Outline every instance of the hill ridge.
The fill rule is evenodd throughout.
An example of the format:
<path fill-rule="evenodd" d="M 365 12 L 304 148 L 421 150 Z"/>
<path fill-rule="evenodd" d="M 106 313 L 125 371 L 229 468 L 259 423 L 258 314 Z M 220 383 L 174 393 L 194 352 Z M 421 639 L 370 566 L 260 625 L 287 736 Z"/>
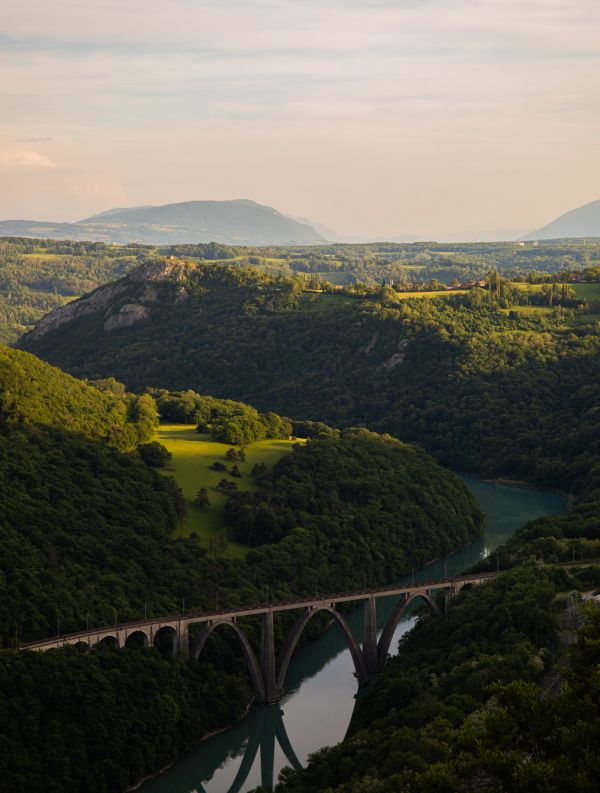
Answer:
<path fill-rule="evenodd" d="M 228 200 L 199 200 L 125 208 L 116 207 L 73 223 L 48 222 L 20 219 L 0 221 L 0 236 L 31 236 L 49 239 L 65 238 L 119 243 L 132 242 L 161 245 L 209 242 L 254 246 L 319 244 L 327 241 L 314 227 L 288 216 L 269 206 L 260 204 L 250 199 L 232 199 Z"/>

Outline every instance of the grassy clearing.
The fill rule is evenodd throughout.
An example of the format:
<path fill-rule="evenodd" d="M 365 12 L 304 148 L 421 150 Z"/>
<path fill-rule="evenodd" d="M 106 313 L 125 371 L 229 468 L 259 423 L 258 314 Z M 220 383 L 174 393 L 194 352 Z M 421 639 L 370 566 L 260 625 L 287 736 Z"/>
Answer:
<path fill-rule="evenodd" d="M 464 289 L 454 289 L 452 290 L 426 291 L 418 291 L 398 292 L 396 296 L 400 299 L 419 298 L 433 298 L 446 297 L 458 294 L 465 294 L 470 290 Z"/>
<path fill-rule="evenodd" d="M 577 284 L 572 284 L 578 298 L 588 301 L 595 300 L 600 300 L 600 283 L 579 283 Z"/>
<path fill-rule="evenodd" d="M 307 291 L 302 294 L 300 300 L 300 306 L 303 311 L 312 313 L 315 312 L 334 311 L 345 305 L 355 305 L 364 298 L 357 296 L 350 296 L 341 294 L 320 292 L 316 291 Z"/>
<path fill-rule="evenodd" d="M 21 254 L 22 257 L 28 260 L 55 260 L 64 258 L 63 254 L 58 254 L 48 253 L 44 251 L 34 252 Z"/>
<path fill-rule="evenodd" d="M 211 440 L 209 436 L 198 434 L 193 426 L 178 424 L 162 424 L 157 431 L 157 439 L 172 453 L 172 460 L 161 472 L 174 477 L 182 489 L 187 502 L 188 516 L 172 537 L 188 536 L 195 532 L 201 539 L 203 544 L 208 546 L 210 540 L 216 538 L 225 526 L 224 509 L 228 496 L 214 489 L 223 477 L 237 483 L 240 490 L 255 490 L 257 485 L 249 474 L 255 463 L 263 463 L 270 468 L 285 454 L 290 452 L 295 441 L 287 440 L 270 440 L 257 442 L 246 447 L 246 461 L 237 463 L 242 475 L 241 479 L 233 478 L 225 472 L 211 471 L 210 466 L 215 462 L 223 462 L 229 469 L 233 464 L 224 458 L 229 445 Z M 211 503 L 210 509 L 202 510 L 194 504 L 194 497 L 200 487 L 207 487 Z M 245 546 L 230 542 L 224 555 L 241 558 L 246 550 Z"/>

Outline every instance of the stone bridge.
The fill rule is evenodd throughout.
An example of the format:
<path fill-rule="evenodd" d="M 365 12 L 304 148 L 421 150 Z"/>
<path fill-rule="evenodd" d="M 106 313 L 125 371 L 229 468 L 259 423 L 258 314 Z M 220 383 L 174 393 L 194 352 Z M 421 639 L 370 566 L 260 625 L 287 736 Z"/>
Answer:
<path fill-rule="evenodd" d="M 119 648 L 133 641 L 152 647 L 159 635 L 172 637 L 174 652 L 185 658 L 199 659 L 208 639 L 215 630 L 227 629 L 236 635 L 245 658 L 252 684 L 255 701 L 260 704 L 275 703 L 281 698 L 286 675 L 292 656 L 305 628 L 312 618 L 321 613 L 328 613 L 342 631 L 351 652 L 358 682 L 363 685 L 376 675 L 386 659 L 396 627 L 410 603 L 417 599 L 422 601 L 435 613 L 440 611 L 433 598 L 434 593 L 445 592 L 445 604 L 466 585 L 478 585 L 494 578 L 501 573 L 480 573 L 413 584 L 394 585 L 373 589 L 304 598 L 293 602 L 286 602 L 192 614 L 145 619 L 115 626 L 77 632 L 21 645 L 22 650 L 42 651 L 83 643 L 92 647 L 101 642 L 108 642 Z M 278 657 L 275 652 L 274 631 L 274 617 L 278 612 L 297 610 L 302 612 L 283 645 Z M 337 605 L 363 601 L 364 623 L 362 644 L 358 641 Z M 256 654 L 248 638 L 237 622 L 238 618 L 260 616 L 262 624 L 260 653 Z M 377 598 L 399 595 L 399 600 L 377 639 Z M 203 626 L 194 643 L 190 646 L 189 627 L 196 624 Z"/>

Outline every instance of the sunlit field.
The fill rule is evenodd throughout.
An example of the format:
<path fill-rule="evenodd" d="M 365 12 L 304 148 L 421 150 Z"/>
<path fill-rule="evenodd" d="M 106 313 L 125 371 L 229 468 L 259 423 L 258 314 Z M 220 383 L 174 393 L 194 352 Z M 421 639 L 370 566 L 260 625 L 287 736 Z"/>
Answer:
<path fill-rule="evenodd" d="M 291 451 L 292 447 L 299 440 L 268 440 L 257 442 L 246 447 L 246 461 L 235 461 L 243 477 L 235 479 L 225 471 L 214 471 L 210 469 L 213 463 L 221 461 L 229 470 L 234 463 L 225 458 L 229 445 L 211 440 L 209 436 L 197 433 L 194 426 L 179 424 L 162 424 L 157 431 L 157 440 L 165 446 L 172 455 L 172 459 L 161 472 L 174 477 L 183 491 L 187 505 L 188 515 L 173 536 L 180 537 L 196 533 L 207 547 L 211 540 L 215 541 L 225 527 L 224 510 L 228 496 L 215 488 L 223 478 L 237 484 L 240 490 L 256 490 L 256 483 L 250 474 L 255 463 L 262 463 L 271 468 L 282 456 Z M 210 507 L 204 509 L 197 506 L 193 500 L 200 487 L 205 487 L 209 493 Z M 245 547 L 230 541 L 224 553 L 235 558 L 245 554 Z"/>

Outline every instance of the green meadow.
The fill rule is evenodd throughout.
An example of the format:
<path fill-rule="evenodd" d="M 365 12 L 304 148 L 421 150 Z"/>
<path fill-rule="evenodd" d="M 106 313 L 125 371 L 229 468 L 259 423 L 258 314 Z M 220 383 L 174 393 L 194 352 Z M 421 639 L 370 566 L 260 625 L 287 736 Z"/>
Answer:
<path fill-rule="evenodd" d="M 600 283 L 578 283 L 573 285 L 577 297 L 587 301 L 596 300 L 600 300 Z"/>
<path fill-rule="evenodd" d="M 269 469 L 284 455 L 290 452 L 296 440 L 268 440 L 256 442 L 246 447 L 246 461 L 235 461 L 243 477 L 235 478 L 223 471 L 214 471 L 210 469 L 214 462 L 221 462 L 229 469 L 234 464 L 224 457 L 230 445 L 211 440 L 210 436 L 197 433 L 194 426 L 179 424 L 161 424 L 156 433 L 156 439 L 165 446 L 172 455 L 172 459 L 160 472 L 173 476 L 183 491 L 186 501 L 188 514 L 181 525 L 173 534 L 174 538 L 197 534 L 207 547 L 211 540 L 216 540 L 225 526 L 224 511 L 228 495 L 215 489 L 219 482 L 224 478 L 237 484 L 240 490 L 256 490 L 256 483 L 250 474 L 255 463 L 264 463 Z M 206 509 L 199 508 L 194 501 L 197 490 L 204 486 L 209 492 L 210 507 Z M 246 547 L 229 541 L 225 554 L 234 557 L 243 557 Z"/>

